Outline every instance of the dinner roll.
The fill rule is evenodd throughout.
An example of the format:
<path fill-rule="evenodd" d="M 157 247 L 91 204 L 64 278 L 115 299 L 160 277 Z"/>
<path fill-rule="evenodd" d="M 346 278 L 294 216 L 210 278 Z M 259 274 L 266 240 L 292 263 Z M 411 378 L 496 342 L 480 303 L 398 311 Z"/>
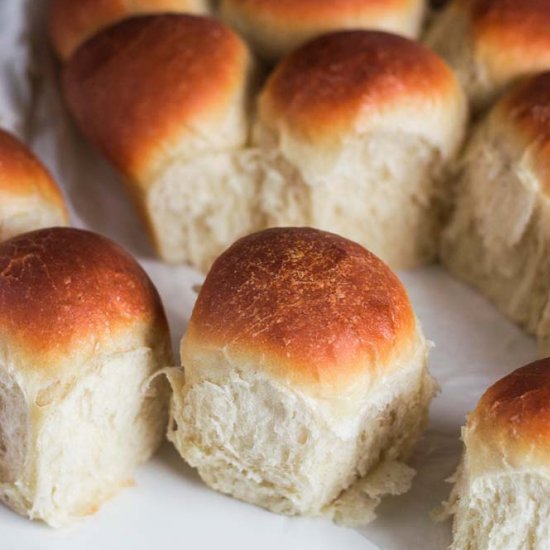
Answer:
<path fill-rule="evenodd" d="M 249 128 L 247 119 L 250 97 L 251 59 L 244 44 L 232 31 L 213 19 L 184 15 L 164 15 L 130 19 L 99 33 L 78 50 L 66 66 L 63 79 L 66 98 L 80 129 L 108 158 L 127 180 L 128 187 L 149 228 L 152 239 L 160 255 L 169 262 L 186 262 L 205 270 L 217 255 L 237 237 L 254 229 L 255 208 L 251 205 L 257 194 L 251 152 L 245 149 Z"/>
<path fill-rule="evenodd" d="M 198 470 L 204 481 L 215 489 L 282 514 L 329 515 L 341 523 L 363 523 L 375 517 L 373 511 L 383 495 L 405 493 L 415 472 L 403 463 L 425 424 L 428 406 L 434 392 L 434 383 L 427 370 L 427 346 L 402 284 L 384 263 L 359 245 L 338 236 L 309 228 L 273 228 L 245 237 L 234 244 L 215 261 L 201 289 L 180 349 L 184 372 L 172 368 L 168 374 L 173 391 L 168 436 L 185 460 Z"/>
<path fill-rule="evenodd" d="M 432 260 L 435 254 L 441 214 L 441 203 L 447 194 L 444 166 L 454 155 L 462 140 L 466 118 L 464 97 L 452 72 L 437 56 L 420 44 L 398 36 L 376 31 L 343 31 L 315 39 L 286 58 L 275 70 L 261 94 L 255 140 L 261 151 L 262 175 L 262 209 L 269 225 L 309 225 L 336 232 L 362 243 L 394 268 L 406 268 Z"/>
<path fill-rule="evenodd" d="M 455 482 L 449 502 L 445 503 L 445 513 L 454 516 L 452 550 L 516 550 L 520 549 L 543 550 L 547 548 L 550 537 L 550 434 L 550 359 L 544 359 L 520 368 L 497 382 L 485 392 L 474 411 L 469 416 L 462 433 L 465 449 L 461 464 L 455 476 Z"/>
<path fill-rule="evenodd" d="M 511 319 L 543 339 L 550 337 L 550 201 L 550 73 L 545 73 L 522 84 L 500 101 L 477 127 L 462 160 L 462 167 L 457 179 L 455 211 L 443 233 L 441 248 L 441 260 L 452 273 L 479 289 L 488 297 Z"/>
<path fill-rule="evenodd" d="M 341 29 L 358 28 L 381 29 L 413 37 L 418 35 L 425 10 L 425 0 L 346 0 L 342 1 L 326 0 L 221 0 L 220 8 L 221 16 L 247 38 L 255 50 L 265 59 L 273 61 L 283 56 L 310 39 L 327 32 Z"/>
<path fill-rule="evenodd" d="M 160 368 L 171 363 L 169 332 L 159 296 L 145 273 L 129 255 L 105 238 L 86 231 L 67 228 L 50 228 L 23 234 L 0 244 L 0 499 L 16 512 L 58 527 L 95 512 L 106 499 L 131 482 L 135 466 L 147 459 L 160 443 L 166 424 L 165 387 L 148 385 L 149 378 Z"/>
<path fill-rule="evenodd" d="M 435 20 L 427 35 L 427 44 L 442 56 L 455 70 L 475 111 L 481 111 L 494 101 L 497 96 L 522 77 L 550 69 L 550 3 L 546 0 L 453 0 Z"/>
<path fill-rule="evenodd" d="M 63 60 L 68 59 L 78 46 L 101 29 L 121 20 L 132 16 L 145 14 L 179 12 L 201 13 L 207 11 L 208 0 L 133 0 L 129 2 L 125 0 L 49 0 L 49 32 L 52 44 L 58 56 Z"/>
<path fill-rule="evenodd" d="M 68 221 L 68 212 L 61 192 L 46 169 L 27 147 L 9 133 L 0 129 L 0 242 L 18 234 L 43 227 L 66 225 Z"/>

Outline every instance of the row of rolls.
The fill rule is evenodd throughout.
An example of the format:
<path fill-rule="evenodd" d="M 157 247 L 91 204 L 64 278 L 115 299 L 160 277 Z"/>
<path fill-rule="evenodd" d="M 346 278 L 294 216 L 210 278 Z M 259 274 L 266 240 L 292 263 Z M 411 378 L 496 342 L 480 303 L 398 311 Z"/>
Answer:
<path fill-rule="evenodd" d="M 0 244 L 0 500 L 17 513 L 56 527 L 64 527 L 98 511 L 102 504 L 131 483 L 136 467 L 150 458 L 166 437 L 212 489 L 281 514 L 328 518 L 344 526 L 362 526 L 372 521 L 383 498 L 409 491 L 416 471 L 407 463 L 427 424 L 430 404 L 438 385 L 427 369 L 429 347 L 402 283 L 385 263 L 356 242 L 313 228 L 270 228 L 239 239 L 217 258 L 202 285 L 180 348 L 179 362 L 172 355 L 170 332 L 159 294 L 142 268 L 126 251 L 105 237 L 81 229 L 58 227 L 25 232 Z M 547 515 L 549 432 L 550 359 L 543 359 L 516 370 L 490 386 L 463 427 L 464 452 L 449 497 L 433 517 L 439 521 L 454 515 L 454 549 L 543 549 L 550 538 Z"/>
<path fill-rule="evenodd" d="M 38 160 L 9 133 L 0 133 L 0 448 L 0 498 L 18 512 L 59 527 L 93 511 L 131 478 L 134 467 L 150 456 L 165 434 L 210 487 L 279 513 L 326 516 L 350 526 L 370 522 L 383 495 L 408 491 L 414 472 L 405 462 L 424 427 L 436 383 L 427 371 L 428 345 L 402 285 L 391 269 L 410 268 L 439 260 L 449 271 L 487 295 L 504 314 L 538 338 L 543 356 L 550 352 L 550 281 L 547 177 L 550 149 L 550 4 L 540 0 L 455 0 L 431 14 L 420 0 L 275 1 L 261 0 L 103 2 L 54 0 L 50 4 L 50 35 L 60 63 L 62 93 L 79 129 L 118 171 L 161 259 L 208 271 L 180 349 L 182 369 L 173 367 L 168 328 L 158 293 L 136 262 L 119 247 L 94 233 L 68 228 L 34 229 L 68 224 L 67 207 L 56 184 Z M 454 516 L 454 549 L 543 549 L 550 539 L 545 515 L 549 442 L 546 432 L 550 366 L 544 359 L 508 375 L 485 392 L 463 431 L 465 451 L 445 513 Z"/>

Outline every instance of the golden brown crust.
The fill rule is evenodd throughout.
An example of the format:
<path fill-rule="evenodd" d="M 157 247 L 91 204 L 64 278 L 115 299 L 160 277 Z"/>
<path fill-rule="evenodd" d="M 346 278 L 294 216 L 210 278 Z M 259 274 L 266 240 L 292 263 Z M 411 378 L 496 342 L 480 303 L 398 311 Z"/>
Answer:
<path fill-rule="evenodd" d="M 269 79 L 260 99 L 260 116 L 264 122 L 283 125 L 314 140 L 324 133 L 333 136 L 349 131 L 350 127 L 358 127 L 363 122 L 399 105 L 416 105 L 426 108 L 440 103 L 452 94 L 457 95 L 456 80 L 449 69 L 441 59 L 421 44 L 396 35 L 374 31 L 344 31 L 323 36 L 310 42 L 286 58 L 278 67 Z"/>
<path fill-rule="evenodd" d="M 158 293 L 144 271 L 130 255 L 109 240 L 91 232 L 70 228 L 48 228 L 20 235 L 0 244 L 0 331 L 2 343 L 21 359 L 22 368 L 37 371 L 46 371 L 57 368 L 59 363 L 76 364 L 75 357 L 101 353 L 101 343 L 115 341 L 121 333 L 135 327 L 143 327 L 143 340 L 151 339 L 150 345 L 154 349 L 168 343 L 168 329 L 163 309 Z"/>
<path fill-rule="evenodd" d="M 550 358 L 537 361 L 518 369 L 495 383 L 482 396 L 476 408 L 469 418 L 467 428 L 470 440 L 476 444 L 478 450 L 483 447 L 485 451 L 478 452 L 478 457 L 488 457 L 487 448 L 502 456 L 502 461 L 513 467 L 517 467 L 542 454 L 547 456 L 550 451 Z M 488 467 L 481 463 L 480 467 Z"/>
<path fill-rule="evenodd" d="M 64 199 L 59 188 L 54 181 L 45 167 L 25 145 L 7 131 L 0 129 L 0 200 L 7 200 L 11 197 L 21 197 L 33 195 L 38 195 L 54 207 L 59 208 L 64 214 L 66 221 L 68 218 L 68 214 Z"/>
<path fill-rule="evenodd" d="M 133 15 L 169 12 L 200 12 L 206 10 L 204 0 L 134 0 L 130 2 L 125 0 L 51 0 L 49 6 L 49 29 L 50 37 L 56 52 L 61 59 L 68 59 L 78 46 L 102 28 Z"/>
<path fill-rule="evenodd" d="M 526 74 L 550 68 L 550 34 L 548 30 L 550 23 L 550 3 L 546 0 L 458 0 L 457 7 L 466 11 L 472 28 L 473 46 L 475 54 L 478 58 L 495 77 L 507 74 L 514 75 Z"/>
<path fill-rule="evenodd" d="M 503 41 L 500 45 L 529 47 L 539 42 L 543 44 L 550 45 L 547 29 L 550 22 L 550 4 L 545 0 L 501 0 L 458 0 L 462 7 L 467 10 L 475 32 L 487 38 L 498 38 Z"/>
<path fill-rule="evenodd" d="M 169 155 L 170 148 L 187 136 L 191 140 L 208 142 L 219 120 L 242 90 L 249 60 L 245 46 L 235 34 L 222 24 L 212 19 L 185 15 L 164 15 L 135 18 L 127 20 L 101 32 L 78 49 L 66 66 L 63 77 L 65 97 L 83 133 L 129 178 L 143 182 Z"/>
<path fill-rule="evenodd" d="M 223 349 L 224 353 L 241 354 L 258 358 L 263 362 L 275 362 L 280 374 L 312 383 L 332 383 L 386 369 L 388 360 L 408 350 L 416 334 L 415 318 L 405 290 L 399 280 L 383 262 L 358 244 L 333 234 L 309 228 L 274 228 L 257 233 L 237 241 L 214 263 L 200 291 L 183 345 L 184 352 L 205 347 Z"/>
<path fill-rule="evenodd" d="M 547 137 L 550 133 L 550 71 L 529 79 L 518 86 L 502 100 L 497 108 L 501 113 L 505 113 L 519 126 L 529 132 L 534 136 Z"/>
<path fill-rule="evenodd" d="M 288 27 L 306 27 L 333 22 L 335 18 L 343 18 L 354 17 L 359 20 L 363 17 L 383 16 L 396 10 L 403 10 L 420 3 L 418 0 L 285 0 L 222 0 L 222 9 L 234 12 L 242 16 L 258 19 L 258 23 L 264 23 L 272 25 L 283 24 Z"/>

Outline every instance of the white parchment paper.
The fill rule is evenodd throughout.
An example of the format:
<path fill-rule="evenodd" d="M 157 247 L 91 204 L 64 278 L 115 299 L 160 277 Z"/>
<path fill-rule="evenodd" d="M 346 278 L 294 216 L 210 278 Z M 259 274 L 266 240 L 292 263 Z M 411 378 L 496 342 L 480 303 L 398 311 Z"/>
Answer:
<path fill-rule="evenodd" d="M 466 413 L 471 410 L 486 387 L 510 371 L 536 358 L 535 342 L 506 320 L 480 296 L 448 276 L 440 267 L 432 267 L 401 274 L 428 337 L 437 344 L 430 357 L 431 371 L 442 387 L 432 406 L 429 429 L 414 454 L 413 464 L 419 472 L 408 495 L 387 499 L 379 509 L 379 517 L 373 524 L 358 530 L 340 528 L 324 520 L 294 519 L 275 515 L 210 491 L 168 445 L 137 473 L 137 484 L 106 505 L 98 515 L 69 530 L 55 531 L 19 517 L 0 507 L 0 550 L 94 549 L 213 548 L 311 549 L 443 550 L 450 544 L 450 524 L 433 524 L 428 513 L 448 496 L 449 486 L 444 480 L 453 472 L 461 453 L 459 434 Z M 46 38 L 45 0 L 0 0 L 0 125 L 18 133 L 42 159 L 60 183 L 71 206 L 73 225 L 98 231 L 125 246 L 138 258 L 158 287 L 168 312 L 175 350 L 190 315 L 195 296 L 192 286 L 201 281 L 200 275 L 184 267 L 168 266 L 155 259 L 136 217 L 113 171 L 80 137 L 72 125 L 59 96 L 57 66 L 52 58 Z"/>

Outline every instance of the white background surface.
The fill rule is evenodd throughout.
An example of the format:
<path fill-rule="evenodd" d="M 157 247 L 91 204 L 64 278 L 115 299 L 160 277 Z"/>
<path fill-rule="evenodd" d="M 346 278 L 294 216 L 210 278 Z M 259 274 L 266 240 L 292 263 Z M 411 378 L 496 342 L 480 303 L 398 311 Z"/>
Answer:
<path fill-rule="evenodd" d="M 443 481 L 452 473 L 460 457 L 459 431 L 465 416 L 489 384 L 537 356 L 534 341 L 504 319 L 484 299 L 451 278 L 438 267 L 401 274 L 428 337 L 437 344 L 430 358 L 431 371 L 443 388 L 431 407 L 430 427 L 412 459 L 418 471 L 411 493 L 386 500 L 379 509 L 379 519 L 361 530 L 342 529 L 327 521 L 280 517 L 210 491 L 167 444 L 153 460 L 138 471 L 135 487 L 122 492 L 94 517 L 69 530 L 56 531 L 20 517 L 0 506 L 0 550 L 98 549 L 105 550 L 180 548 L 194 549 L 233 548 L 344 550 L 443 550 L 450 542 L 450 524 L 433 524 L 427 514 L 448 495 L 449 485 Z M 44 0 L 0 0 L 0 124 L 18 133 L 37 152 L 61 184 L 72 207 L 74 225 L 91 228 L 121 243 L 137 256 L 159 288 L 169 316 L 175 347 L 183 333 L 195 297 L 192 287 L 201 277 L 187 268 L 166 266 L 155 260 L 135 216 L 110 168 L 81 140 L 70 123 L 58 95 L 56 66 L 51 57 L 45 35 Z"/>

